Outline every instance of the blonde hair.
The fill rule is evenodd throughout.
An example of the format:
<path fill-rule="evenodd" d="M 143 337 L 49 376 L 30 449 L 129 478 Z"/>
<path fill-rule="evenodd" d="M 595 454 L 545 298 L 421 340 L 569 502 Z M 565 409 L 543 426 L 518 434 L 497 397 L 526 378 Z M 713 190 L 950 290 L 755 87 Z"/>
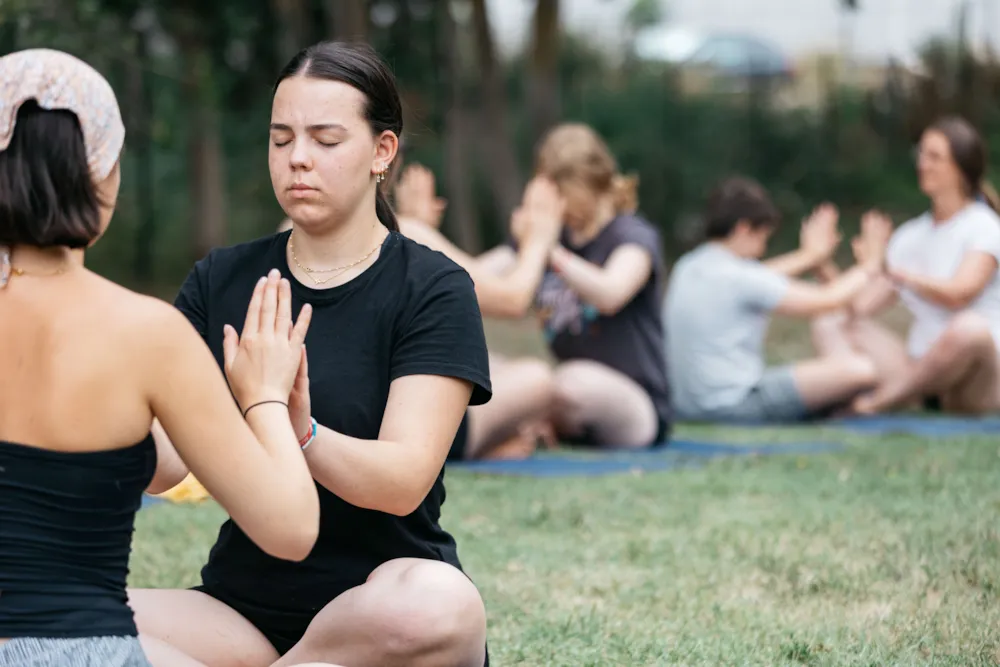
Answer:
<path fill-rule="evenodd" d="M 576 123 L 567 123 L 555 127 L 546 134 L 538 147 L 536 159 L 536 174 L 552 179 L 557 184 L 567 181 L 576 181 L 584 184 L 595 192 L 612 196 L 617 213 L 634 213 L 638 207 L 638 176 L 619 174 L 617 162 L 603 139 L 588 125 Z"/>

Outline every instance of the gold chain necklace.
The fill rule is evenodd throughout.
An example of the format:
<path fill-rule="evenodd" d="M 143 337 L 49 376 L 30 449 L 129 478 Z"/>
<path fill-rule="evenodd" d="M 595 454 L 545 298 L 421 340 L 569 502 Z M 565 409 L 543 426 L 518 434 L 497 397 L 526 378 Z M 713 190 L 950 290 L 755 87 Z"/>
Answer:
<path fill-rule="evenodd" d="M 35 273 L 33 272 L 29 273 L 18 267 L 11 267 L 11 274 L 14 276 L 26 276 L 24 275 L 39 277 L 50 277 L 63 274 L 67 271 L 66 267 L 62 267 L 51 272 L 47 273 Z"/>
<path fill-rule="evenodd" d="M 11 252 L 4 250 L 0 252 L 0 287 L 5 286 L 11 277 L 21 277 L 25 276 L 44 277 L 51 277 L 63 274 L 67 271 L 67 266 L 62 266 L 50 272 L 44 273 L 27 272 L 23 269 L 12 265 Z"/>
<path fill-rule="evenodd" d="M 289 237 L 289 249 L 293 260 L 297 267 L 301 270 L 317 285 L 323 285 L 333 280 L 341 275 L 349 269 L 362 263 L 371 257 L 381 246 L 384 240 L 384 237 L 367 253 L 359 259 L 349 264 L 329 269 L 313 269 L 305 266 L 300 263 L 295 253 L 294 246 L 294 231 Z M 333 273 L 335 274 L 321 280 L 314 275 L 318 273 Z"/>

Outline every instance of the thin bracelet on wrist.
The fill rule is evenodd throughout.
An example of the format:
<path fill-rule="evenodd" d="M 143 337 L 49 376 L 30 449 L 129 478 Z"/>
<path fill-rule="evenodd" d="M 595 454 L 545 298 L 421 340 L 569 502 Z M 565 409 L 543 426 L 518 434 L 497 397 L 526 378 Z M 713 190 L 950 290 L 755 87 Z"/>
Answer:
<path fill-rule="evenodd" d="M 262 405 L 269 404 L 278 404 L 283 405 L 287 410 L 288 404 L 282 401 L 276 400 L 265 400 L 252 404 L 242 412 L 244 419 L 245 419 L 248 413 L 254 408 Z"/>
<path fill-rule="evenodd" d="M 318 424 L 314 418 L 310 417 L 310 430 L 298 443 L 302 451 L 305 451 L 312 443 L 316 437 L 318 429 Z"/>

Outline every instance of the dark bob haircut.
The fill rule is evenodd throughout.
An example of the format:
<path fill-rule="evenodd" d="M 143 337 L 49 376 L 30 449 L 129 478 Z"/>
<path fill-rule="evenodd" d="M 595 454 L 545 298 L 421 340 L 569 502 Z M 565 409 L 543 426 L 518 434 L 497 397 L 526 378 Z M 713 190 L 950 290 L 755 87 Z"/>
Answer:
<path fill-rule="evenodd" d="M 100 204 L 96 186 L 89 170 L 83 135 L 76 115 L 68 110 L 43 110 L 35 101 L 29 100 L 22 105 L 17 114 L 15 128 L 8 148 L 0 153 L 0 245 L 28 245 L 42 248 L 58 246 L 81 248 L 89 246 L 100 234 Z"/>
<path fill-rule="evenodd" d="M 764 187 L 752 179 L 737 176 L 728 178 L 719 183 L 709 195 L 705 213 L 705 235 L 708 239 L 717 240 L 726 238 L 734 231 L 739 222 L 744 221 L 753 229 L 778 227 L 781 219 L 780 214 Z"/>

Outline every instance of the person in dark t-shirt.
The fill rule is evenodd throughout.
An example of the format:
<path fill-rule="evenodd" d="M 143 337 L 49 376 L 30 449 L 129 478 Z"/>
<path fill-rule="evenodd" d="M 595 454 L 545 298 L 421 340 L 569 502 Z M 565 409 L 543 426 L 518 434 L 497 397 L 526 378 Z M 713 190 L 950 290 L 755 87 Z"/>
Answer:
<path fill-rule="evenodd" d="M 276 559 L 259 550 L 232 519 L 225 523 L 202 571 L 202 584 L 193 590 L 134 590 L 129 594 L 140 632 L 167 642 L 207 665 L 229 665 L 315 662 L 392 665 L 450 665 L 476 667 L 487 664 L 485 607 L 476 588 L 461 571 L 455 541 L 438 523 L 444 498 L 443 464 L 468 406 L 486 403 L 491 395 L 488 358 L 481 316 L 470 275 L 446 257 L 402 236 L 379 185 L 395 156 L 403 117 L 392 75 L 369 47 L 330 42 L 307 48 L 294 57 L 278 78 L 271 115 L 269 165 L 277 200 L 293 223 L 291 230 L 237 246 L 215 250 L 194 266 L 175 301 L 222 364 L 223 329 L 242 323 L 257 277 L 275 269 L 290 280 L 294 314 L 307 303 L 313 313 L 299 376 L 289 398 L 289 412 L 319 492 L 321 510 L 319 538 L 313 551 L 300 563 Z"/>
<path fill-rule="evenodd" d="M 602 139 L 589 126 L 568 123 L 552 129 L 538 147 L 535 174 L 555 182 L 565 202 L 562 242 L 550 251 L 549 268 L 538 291 L 535 305 L 553 354 L 556 358 L 554 425 L 560 438 L 581 444 L 617 447 L 645 447 L 661 442 L 669 436 L 671 416 L 660 306 L 664 267 L 659 235 L 653 226 L 635 213 L 635 181 L 619 175 L 616 162 Z"/>

